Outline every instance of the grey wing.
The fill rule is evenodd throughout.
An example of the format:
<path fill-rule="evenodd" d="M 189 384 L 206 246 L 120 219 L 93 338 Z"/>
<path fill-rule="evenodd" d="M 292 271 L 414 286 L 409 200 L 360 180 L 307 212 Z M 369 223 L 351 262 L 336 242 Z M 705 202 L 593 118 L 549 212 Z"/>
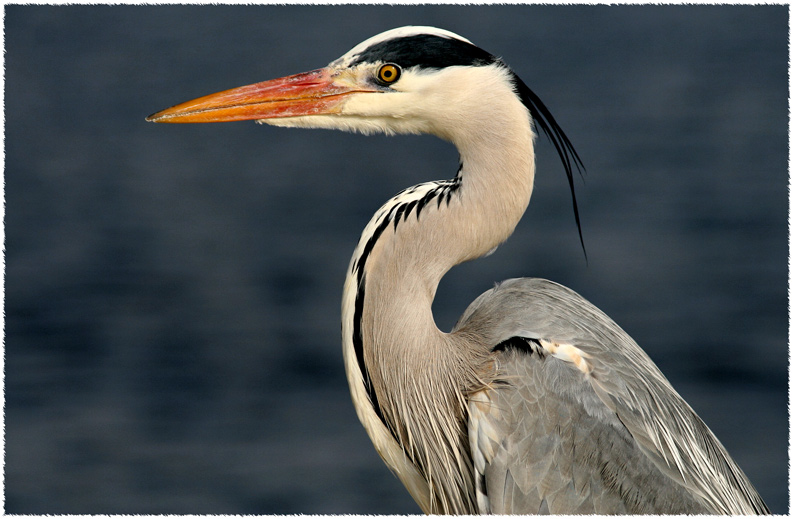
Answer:
<path fill-rule="evenodd" d="M 491 347 L 498 373 L 488 388 L 469 397 L 469 439 L 475 471 L 479 512 L 492 513 L 610 514 L 705 513 L 753 514 L 769 512 L 759 495 L 713 434 L 670 385 L 646 354 L 615 324 L 598 309 L 570 290 L 549 281 L 527 278 L 507 281 L 479 297 L 464 314 L 454 331 L 478 336 Z"/>

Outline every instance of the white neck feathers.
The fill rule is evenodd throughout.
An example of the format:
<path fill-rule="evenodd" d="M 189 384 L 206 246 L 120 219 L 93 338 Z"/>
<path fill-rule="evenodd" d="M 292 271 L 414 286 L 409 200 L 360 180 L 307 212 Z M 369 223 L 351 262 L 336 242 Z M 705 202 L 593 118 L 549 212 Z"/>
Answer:
<path fill-rule="evenodd" d="M 516 96 L 502 94 L 480 100 L 488 110 L 476 110 L 475 106 L 459 106 L 468 113 L 468 124 L 458 124 L 441 136 L 453 142 L 461 153 L 461 170 L 455 179 L 418 185 L 403 191 L 383 206 L 366 227 L 351 262 L 343 300 L 343 338 L 348 376 L 360 418 L 382 456 L 408 487 L 422 487 L 417 471 L 434 486 L 460 486 L 464 492 L 439 489 L 410 490 L 419 502 L 426 501 L 425 511 L 463 513 L 472 503 L 438 501 L 439 496 L 474 496 L 466 447 L 459 442 L 465 437 L 463 394 L 479 382 L 479 374 L 469 368 L 480 366 L 485 353 L 453 349 L 433 320 L 431 305 L 440 279 L 452 266 L 484 255 L 508 238 L 525 210 L 532 192 L 534 170 L 533 135 L 527 112 Z M 485 119 L 476 112 L 496 113 L 499 119 Z M 427 474 L 441 466 L 446 473 Z M 426 441 L 441 442 L 441 446 L 424 445 Z"/>

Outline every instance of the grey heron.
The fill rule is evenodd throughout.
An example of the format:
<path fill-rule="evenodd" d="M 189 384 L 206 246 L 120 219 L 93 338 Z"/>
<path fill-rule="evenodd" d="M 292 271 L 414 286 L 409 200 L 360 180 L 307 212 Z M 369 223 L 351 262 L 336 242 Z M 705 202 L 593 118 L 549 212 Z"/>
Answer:
<path fill-rule="evenodd" d="M 325 68 L 224 91 L 183 103 L 149 116 L 149 121 L 178 123 L 252 120 L 283 127 L 325 128 L 372 133 L 431 133 L 457 146 L 460 165 L 453 179 L 419 184 L 403 191 L 381 206 L 364 230 L 349 266 L 342 297 L 342 337 L 345 365 L 355 410 L 379 454 L 426 513 L 677 514 L 757 514 L 770 512 L 756 490 L 716 437 L 672 386 L 642 349 L 611 319 L 574 291 L 545 279 L 526 278 L 506 280 L 475 299 L 448 334 L 437 329 L 431 307 L 440 280 L 451 267 L 488 254 L 509 237 L 526 209 L 533 190 L 535 126 L 544 132 L 557 148 L 572 188 L 572 175 L 581 160 L 548 109 L 503 61 L 452 32 L 430 27 L 404 27 L 384 32 L 363 42 Z"/>

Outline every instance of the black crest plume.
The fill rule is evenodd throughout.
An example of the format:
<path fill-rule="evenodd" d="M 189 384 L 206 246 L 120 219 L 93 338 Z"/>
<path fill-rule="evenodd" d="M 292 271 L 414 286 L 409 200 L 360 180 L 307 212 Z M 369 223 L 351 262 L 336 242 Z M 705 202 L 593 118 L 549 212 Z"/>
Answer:
<path fill-rule="evenodd" d="M 538 96 L 513 72 L 512 77 L 518 94 L 522 101 L 529 111 L 535 123 L 549 139 L 556 149 L 563 164 L 570 188 L 575 219 L 585 259 L 587 256 L 582 231 L 579 212 L 577 204 L 573 174 L 573 165 L 581 175 L 585 169 L 579 156 L 572 144 L 549 110 Z"/>

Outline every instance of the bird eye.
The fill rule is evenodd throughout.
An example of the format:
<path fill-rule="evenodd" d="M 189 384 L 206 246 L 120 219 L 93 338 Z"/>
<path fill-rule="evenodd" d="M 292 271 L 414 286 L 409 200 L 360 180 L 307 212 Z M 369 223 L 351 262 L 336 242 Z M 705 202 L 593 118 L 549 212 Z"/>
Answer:
<path fill-rule="evenodd" d="M 389 84 L 393 83 L 399 79 L 401 72 L 400 68 L 396 65 L 392 64 L 384 64 L 378 69 L 377 76 L 380 81 L 385 84 Z"/>

